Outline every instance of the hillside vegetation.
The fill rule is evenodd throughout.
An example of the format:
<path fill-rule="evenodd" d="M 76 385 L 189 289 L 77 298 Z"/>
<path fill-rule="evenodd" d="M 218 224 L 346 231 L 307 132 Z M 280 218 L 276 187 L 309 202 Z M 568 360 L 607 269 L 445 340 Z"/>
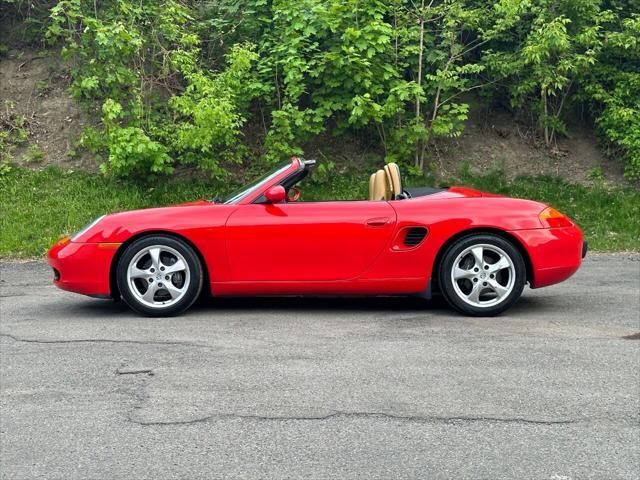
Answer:
<path fill-rule="evenodd" d="M 114 176 L 146 176 L 171 172 L 178 166 L 193 166 L 218 179 L 225 177 L 235 163 L 257 165 L 304 153 L 301 146 L 322 134 L 374 143 L 388 161 L 397 161 L 416 176 L 429 168 L 439 141 L 460 135 L 468 121 L 471 95 L 489 109 L 510 109 L 517 118 L 528 123 L 541 143 L 553 150 L 559 138 L 571 134 L 568 119 L 579 116 L 591 123 L 605 152 L 623 162 L 628 180 L 640 179 L 640 18 L 637 0 L 406 0 L 221 0 L 214 2 L 178 0 L 73 0 L 53 1 L 0 0 L 3 18 L 22 23 L 21 34 L 33 43 L 61 49 L 70 66 L 71 92 L 95 121 L 82 131 L 81 146 L 96 154 L 104 173 Z M 0 134 L 0 155 L 24 133 L 18 118 L 6 119 Z M 0 36 L 0 56 L 10 41 Z"/>

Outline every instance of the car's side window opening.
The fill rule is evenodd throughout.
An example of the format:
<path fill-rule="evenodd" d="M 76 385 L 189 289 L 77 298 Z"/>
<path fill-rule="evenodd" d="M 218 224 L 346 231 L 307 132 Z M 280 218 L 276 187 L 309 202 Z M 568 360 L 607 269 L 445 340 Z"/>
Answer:
<path fill-rule="evenodd" d="M 328 198 L 309 200 L 304 199 L 305 188 L 303 183 L 311 178 L 313 171 L 313 165 L 309 168 L 305 168 L 304 171 L 297 172 L 280 183 L 285 189 L 287 192 L 287 197 L 289 197 L 291 189 L 298 187 L 302 193 L 300 199 L 294 202 L 286 202 L 291 204 L 298 203 L 303 203 L 307 204 L 312 203 L 347 202 L 368 201 L 368 199 L 357 198 L 349 199 L 338 199 Z"/>
<path fill-rule="evenodd" d="M 286 203 L 315 203 L 371 201 L 399 201 L 429 195 L 443 191 L 444 189 L 428 187 L 403 188 L 399 166 L 394 163 L 387 164 L 372 175 L 370 181 L 368 198 L 336 199 L 331 198 L 308 200 L 304 200 L 304 184 L 299 187 L 303 182 L 311 177 L 315 164 L 315 160 L 304 160 L 300 169 L 294 172 L 277 184 L 285 189 L 287 197 Z M 263 194 L 252 202 L 258 204 L 268 203 Z M 296 200 L 301 190 L 303 196 Z M 298 186 L 298 192 L 292 190 Z"/>
<path fill-rule="evenodd" d="M 379 170 L 376 174 L 380 177 L 378 186 L 383 193 L 380 199 L 376 199 L 381 201 L 395 199 L 409 198 L 409 195 L 404 192 L 386 199 L 390 191 L 400 188 L 400 175 L 398 167 L 394 164 L 389 164 L 393 166 L 386 165 L 384 170 Z M 285 188 L 287 193 L 287 197 L 290 198 L 290 193 L 293 188 L 300 185 L 303 181 L 311 177 L 312 172 L 315 165 L 315 161 L 308 161 L 303 171 L 297 172 L 291 175 L 279 184 Z M 364 202 L 373 200 L 371 190 L 368 198 L 334 199 L 334 198 L 307 200 L 304 199 L 304 187 L 300 188 L 303 196 L 294 203 L 317 203 L 342 202 Z M 392 179 L 391 168 L 395 168 L 396 173 Z M 293 203 L 290 201 L 286 203 Z"/>

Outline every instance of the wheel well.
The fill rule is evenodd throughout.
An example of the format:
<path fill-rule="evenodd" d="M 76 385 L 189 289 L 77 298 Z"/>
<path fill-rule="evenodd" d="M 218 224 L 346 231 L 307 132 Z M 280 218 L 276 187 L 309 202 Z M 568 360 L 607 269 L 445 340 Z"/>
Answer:
<path fill-rule="evenodd" d="M 120 298 L 120 294 L 117 283 L 117 266 L 120 259 L 126 249 L 130 244 L 139 239 L 147 236 L 160 235 L 168 236 L 183 241 L 193 249 L 197 256 L 202 266 L 204 278 L 203 282 L 207 289 L 203 289 L 203 293 L 208 292 L 207 288 L 210 288 L 208 267 L 199 249 L 187 238 L 177 233 L 159 230 L 147 231 L 134 235 L 121 244 L 116 252 L 111 262 L 109 276 L 110 290 L 112 298 L 116 299 Z"/>
<path fill-rule="evenodd" d="M 433 265 L 431 278 L 433 285 L 437 286 L 438 282 L 440 264 L 445 253 L 450 246 L 459 240 L 470 235 L 483 234 L 492 234 L 500 237 L 508 241 L 517 248 L 523 258 L 526 268 L 526 276 L 527 282 L 532 283 L 533 279 L 533 269 L 530 257 L 527 251 L 520 241 L 514 236 L 506 231 L 495 228 L 484 227 L 466 230 L 456 234 L 447 240 L 438 251 Z"/>

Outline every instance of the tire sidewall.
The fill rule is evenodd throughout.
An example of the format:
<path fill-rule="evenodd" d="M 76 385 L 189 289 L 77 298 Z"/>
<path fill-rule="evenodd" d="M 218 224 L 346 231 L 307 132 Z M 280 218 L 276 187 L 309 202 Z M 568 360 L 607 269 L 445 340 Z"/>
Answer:
<path fill-rule="evenodd" d="M 521 253 L 511 242 L 499 236 L 490 234 L 474 234 L 460 239 L 448 248 L 442 259 L 439 268 L 439 282 L 444 297 L 451 306 L 463 313 L 474 316 L 493 316 L 503 312 L 512 306 L 520 298 L 526 282 L 526 266 Z M 462 300 L 455 291 L 451 277 L 451 272 L 455 260 L 462 251 L 476 244 L 490 244 L 503 250 L 511 259 L 514 265 L 515 273 L 515 281 L 512 291 L 503 301 L 490 307 L 477 307 L 469 304 Z"/>
<path fill-rule="evenodd" d="M 119 291 L 122 298 L 133 310 L 146 316 L 157 317 L 173 316 L 181 313 L 190 307 L 199 296 L 202 289 L 203 277 L 202 268 L 199 258 L 192 248 L 184 242 L 171 236 L 161 235 L 154 235 L 140 238 L 128 246 L 118 261 L 116 276 Z M 165 307 L 153 308 L 139 302 L 131 291 L 127 276 L 127 271 L 129 264 L 136 254 L 142 249 L 154 245 L 159 245 L 173 248 L 183 255 L 187 263 L 191 279 L 185 295 L 175 304 Z"/>

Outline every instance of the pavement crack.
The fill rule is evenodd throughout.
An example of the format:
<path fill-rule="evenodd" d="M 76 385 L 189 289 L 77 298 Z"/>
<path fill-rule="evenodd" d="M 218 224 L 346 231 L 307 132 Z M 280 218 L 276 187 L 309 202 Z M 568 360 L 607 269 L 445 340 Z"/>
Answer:
<path fill-rule="evenodd" d="M 640 332 L 639 332 L 631 334 L 627 335 L 626 335 L 622 337 L 623 339 L 632 340 L 640 340 Z"/>
<path fill-rule="evenodd" d="M 4 337 L 9 338 L 17 342 L 44 344 L 64 344 L 87 343 L 129 344 L 146 345 L 177 346 L 203 348 L 209 349 L 212 348 L 208 345 L 189 342 L 180 342 L 176 341 L 172 342 L 138 340 L 128 340 L 106 339 L 101 338 L 93 339 L 79 339 L 59 340 L 37 339 L 22 338 L 12 334 L 4 333 L 0 333 L 0 337 Z"/>
<path fill-rule="evenodd" d="M 117 375 L 129 375 L 146 374 L 152 376 L 154 375 L 153 370 L 149 368 L 150 369 L 135 369 L 119 368 L 115 371 Z"/>
<path fill-rule="evenodd" d="M 189 420 L 163 421 L 145 421 L 137 420 L 129 416 L 130 421 L 139 425 L 146 426 L 169 426 L 173 425 L 175 426 L 196 424 L 199 423 L 206 423 L 214 417 L 212 416 L 206 416 Z"/>
<path fill-rule="evenodd" d="M 326 415 L 312 416 L 274 416 L 231 414 L 216 414 L 184 420 L 166 421 L 147 421 L 130 418 L 131 422 L 146 426 L 188 425 L 208 422 L 213 420 L 236 419 L 263 421 L 324 421 L 338 419 L 362 418 L 367 419 L 386 419 L 403 422 L 426 423 L 449 423 L 447 424 L 480 422 L 497 423 L 509 423 L 529 425 L 560 425 L 577 423 L 581 420 L 569 419 L 536 419 L 520 417 L 474 416 L 436 416 L 414 415 L 401 415 L 378 412 L 348 412 L 338 411 Z"/>

